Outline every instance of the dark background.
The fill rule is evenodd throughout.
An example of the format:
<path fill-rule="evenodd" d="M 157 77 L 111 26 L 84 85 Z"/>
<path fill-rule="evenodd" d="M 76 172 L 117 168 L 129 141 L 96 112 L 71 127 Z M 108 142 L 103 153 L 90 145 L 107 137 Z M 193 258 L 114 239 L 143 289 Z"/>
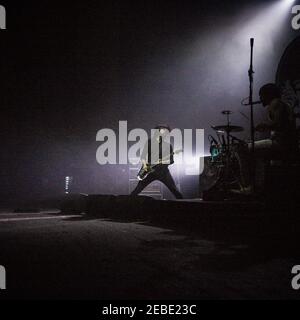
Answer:
<path fill-rule="evenodd" d="M 0 31 L 1 69 L 1 142 L 0 167 L 1 183 L 0 190 L 3 201 L 43 196 L 63 192 L 65 176 L 76 171 L 83 185 L 82 192 L 126 193 L 126 175 L 121 167 L 99 166 L 96 162 L 96 132 L 102 128 L 118 129 L 118 120 L 128 120 L 129 129 L 135 127 L 149 129 L 158 123 L 167 123 L 174 128 L 203 128 L 210 134 L 210 125 L 225 123 L 220 110 L 229 109 L 236 111 L 231 122 L 244 126 L 246 131 L 239 137 L 249 139 L 249 122 L 238 111 L 248 115 L 250 111 L 239 102 L 248 95 L 249 37 L 255 37 L 255 99 L 260 85 L 274 80 L 279 59 L 288 43 L 299 34 L 290 27 L 291 14 L 289 9 L 282 13 L 281 21 L 275 11 L 270 9 L 277 1 L 213 1 L 75 1 L 71 3 L 50 1 L 1 2 L 7 9 L 7 30 Z M 256 122 L 264 116 L 260 106 L 256 111 Z"/>

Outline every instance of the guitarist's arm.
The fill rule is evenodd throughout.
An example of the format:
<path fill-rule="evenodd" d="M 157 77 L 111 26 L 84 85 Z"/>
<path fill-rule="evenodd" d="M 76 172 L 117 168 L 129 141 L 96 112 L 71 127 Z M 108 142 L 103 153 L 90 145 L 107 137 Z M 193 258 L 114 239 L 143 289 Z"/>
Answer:
<path fill-rule="evenodd" d="M 162 160 L 161 158 L 160 164 L 170 165 L 174 163 L 174 153 L 172 145 L 170 145 L 170 154 L 164 158 Z"/>

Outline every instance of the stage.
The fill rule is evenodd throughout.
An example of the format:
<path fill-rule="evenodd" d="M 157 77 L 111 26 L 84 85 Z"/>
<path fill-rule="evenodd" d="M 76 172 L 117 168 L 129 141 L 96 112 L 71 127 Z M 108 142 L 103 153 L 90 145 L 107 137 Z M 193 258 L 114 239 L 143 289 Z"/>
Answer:
<path fill-rule="evenodd" d="M 259 201 L 251 199 L 220 201 L 204 201 L 200 199 L 166 200 L 156 200 L 150 197 L 142 196 L 132 197 L 124 195 L 117 196 L 113 195 L 70 195 L 65 197 L 61 204 L 61 211 L 69 214 L 76 213 L 84 213 L 87 217 L 110 218 L 115 219 L 144 220 L 160 224 L 167 227 L 186 227 L 190 230 L 200 230 L 208 236 L 229 237 L 236 237 L 273 236 L 292 233 L 296 230 L 300 230 L 299 208 L 299 204 L 289 201 L 278 201 L 269 202 L 262 199 Z"/>
<path fill-rule="evenodd" d="M 268 208 L 260 203 L 232 202 L 206 202 L 198 200 L 159 201 L 143 197 L 133 198 L 121 196 L 89 195 L 80 197 L 85 200 L 85 210 L 70 210 L 70 204 L 74 202 L 74 198 L 69 197 L 69 212 L 58 210 L 16 213 L 7 211 L 0 214 L 0 257 L 7 269 L 7 283 L 10 289 L 4 297 L 26 299 L 30 298 L 43 299 L 48 298 L 63 299 L 67 298 L 86 299 L 244 299 L 285 299 L 289 298 L 298 299 L 299 295 L 290 288 L 290 266 L 296 264 L 300 249 L 296 236 L 299 231 L 299 218 L 291 208 L 285 210 L 277 206 L 277 211 L 267 211 Z"/>

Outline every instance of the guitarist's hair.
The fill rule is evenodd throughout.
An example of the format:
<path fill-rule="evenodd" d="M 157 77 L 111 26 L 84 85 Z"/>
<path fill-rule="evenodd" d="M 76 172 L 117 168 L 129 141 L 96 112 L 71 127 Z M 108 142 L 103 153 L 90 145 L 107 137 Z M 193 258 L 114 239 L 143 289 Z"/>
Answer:
<path fill-rule="evenodd" d="M 170 133 L 171 131 L 171 129 L 169 125 L 165 124 L 160 124 L 162 125 L 158 125 L 153 129 L 159 129 L 157 130 L 163 129 L 167 129 Z"/>

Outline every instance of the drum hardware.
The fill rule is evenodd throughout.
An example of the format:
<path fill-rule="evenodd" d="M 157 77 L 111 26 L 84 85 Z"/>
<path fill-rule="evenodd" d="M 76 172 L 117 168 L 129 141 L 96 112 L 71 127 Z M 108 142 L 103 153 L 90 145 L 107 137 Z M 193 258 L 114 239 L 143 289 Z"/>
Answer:
<path fill-rule="evenodd" d="M 221 184 L 220 186 L 223 190 L 223 191 L 227 192 L 231 189 L 233 185 L 238 183 L 240 187 L 240 177 L 238 173 L 240 172 L 240 163 L 238 154 L 239 146 L 246 145 L 244 141 L 232 135 L 232 133 L 237 132 L 241 132 L 245 129 L 239 126 L 231 125 L 230 120 L 230 116 L 233 112 L 229 110 L 225 110 L 221 113 L 227 117 L 227 124 L 215 126 L 211 126 L 215 131 L 218 138 L 218 142 L 213 136 L 209 136 L 210 144 L 211 144 L 210 149 L 211 158 L 210 159 L 210 165 L 215 167 L 218 171 L 221 177 L 217 182 Z"/>
<path fill-rule="evenodd" d="M 211 126 L 214 130 L 220 133 L 235 132 L 241 132 L 245 129 L 244 128 L 240 126 L 228 125 L 221 125 L 217 126 Z"/>

